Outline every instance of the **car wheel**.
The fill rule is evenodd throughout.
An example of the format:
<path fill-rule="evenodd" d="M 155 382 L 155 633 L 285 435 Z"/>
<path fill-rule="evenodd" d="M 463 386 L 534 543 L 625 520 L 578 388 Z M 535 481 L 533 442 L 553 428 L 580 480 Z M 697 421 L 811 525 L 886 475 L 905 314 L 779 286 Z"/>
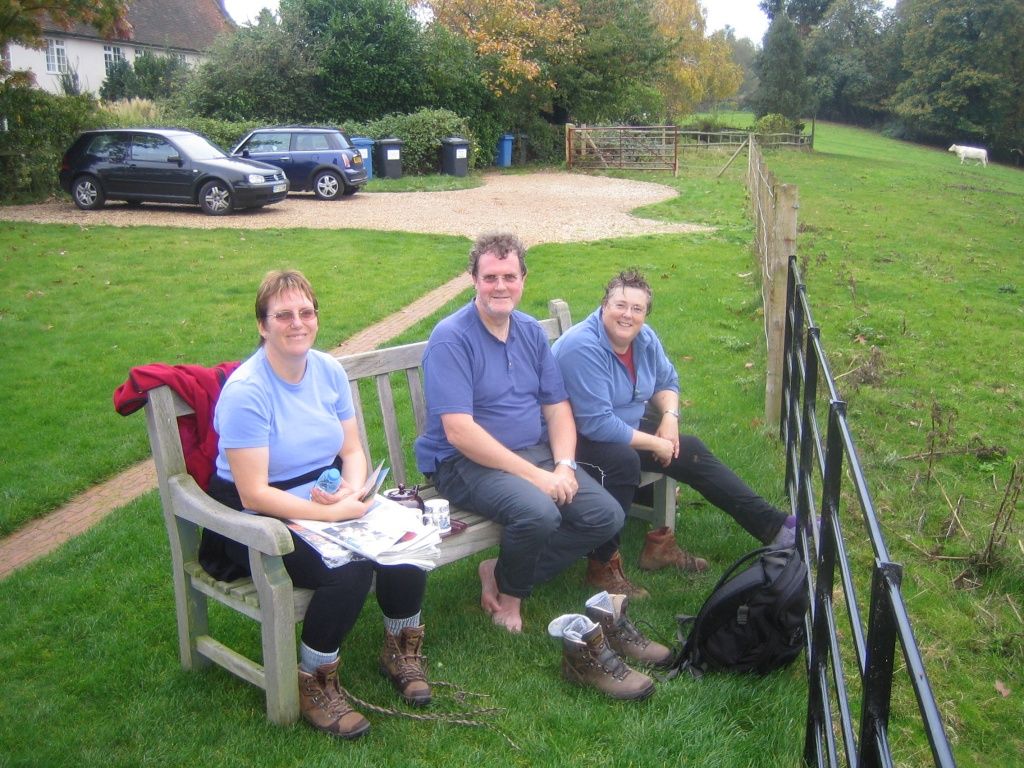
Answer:
<path fill-rule="evenodd" d="M 203 212 L 209 215 L 224 215 L 230 213 L 233 208 L 232 194 L 230 188 L 222 181 L 216 180 L 205 183 L 201 189 L 199 197 L 199 204 Z"/>
<path fill-rule="evenodd" d="M 349 196 L 354 195 L 358 191 L 358 187 L 349 185 L 345 185 L 343 192 L 343 196 Z"/>
<path fill-rule="evenodd" d="M 324 200 L 333 200 L 338 198 L 342 190 L 342 183 L 340 177 L 334 171 L 321 171 L 314 178 L 313 190 L 317 198 Z"/>
<path fill-rule="evenodd" d="M 72 187 L 72 196 L 77 207 L 83 210 L 95 210 L 101 208 L 105 201 L 105 195 L 99 182 L 94 176 L 84 175 L 76 179 Z"/>

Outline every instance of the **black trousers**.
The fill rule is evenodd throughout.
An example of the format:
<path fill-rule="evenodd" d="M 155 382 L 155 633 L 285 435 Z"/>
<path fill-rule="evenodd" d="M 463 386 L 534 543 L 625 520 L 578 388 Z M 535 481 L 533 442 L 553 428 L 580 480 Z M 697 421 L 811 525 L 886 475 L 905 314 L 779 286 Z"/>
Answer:
<path fill-rule="evenodd" d="M 691 435 L 680 434 L 680 455 L 663 468 L 650 451 L 638 451 L 627 444 L 593 442 L 582 436 L 577 437 L 576 458 L 581 467 L 602 483 L 627 513 L 633 501 L 642 471 L 661 472 L 693 488 L 712 504 L 728 514 L 758 541 L 766 544 L 772 540 L 786 519 L 786 513 L 776 508 L 756 493 L 710 451 L 700 439 Z M 619 548 L 622 531 L 592 551 L 589 557 L 607 563 Z M 640 428 L 653 432 L 653 426 L 645 422 Z"/>
<path fill-rule="evenodd" d="M 411 617 L 420 611 L 425 593 L 427 576 L 425 571 L 410 565 L 383 566 L 368 560 L 355 561 L 335 568 L 328 568 L 319 553 L 300 537 L 292 533 L 295 549 L 281 558 L 295 586 L 313 590 L 313 594 L 305 616 L 301 636 L 303 644 L 322 653 L 331 653 L 337 650 L 354 625 L 369 593 L 376 574 L 376 599 L 385 616 L 398 619 Z M 214 475 L 208 493 L 226 505 L 240 510 L 244 509 L 234 485 Z M 249 573 L 249 549 L 236 541 L 225 540 L 225 555 L 245 573 Z"/>

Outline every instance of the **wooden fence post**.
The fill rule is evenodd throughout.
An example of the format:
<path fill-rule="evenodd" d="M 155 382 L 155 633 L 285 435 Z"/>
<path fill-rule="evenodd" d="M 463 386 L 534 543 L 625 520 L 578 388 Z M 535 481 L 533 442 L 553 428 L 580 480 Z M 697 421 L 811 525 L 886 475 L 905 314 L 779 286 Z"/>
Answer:
<path fill-rule="evenodd" d="M 767 352 L 767 369 L 765 395 L 765 422 L 771 425 L 778 424 L 781 413 L 782 381 L 783 372 L 786 299 L 789 256 L 795 253 L 797 228 L 798 187 L 790 184 L 779 184 L 774 187 L 775 201 L 770 230 L 764 275 L 765 321 Z"/>
<path fill-rule="evenodd" d="M 565 148 L 567 169 L 571 170 L 573 166 L 573 133 L 575 128 L 574 124 L 566 123 L 565 128 Z"/>

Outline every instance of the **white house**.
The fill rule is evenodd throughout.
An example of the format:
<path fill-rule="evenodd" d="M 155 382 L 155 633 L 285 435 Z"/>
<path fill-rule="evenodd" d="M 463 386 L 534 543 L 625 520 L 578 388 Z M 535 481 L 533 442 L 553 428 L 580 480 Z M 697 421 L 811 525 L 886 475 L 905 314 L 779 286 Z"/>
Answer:
<path fill-rule="evenodd" d="M 200 61 L 217 36 L 235 26 L 220 0 L 129 0 L 127 17 L 133 31 L 124 39 L 105 39 L 93 28 L 79 23 L 66 30 L 50 22 L 44 25 L 45 48 L 37 50 L 11 43 L 3 53 L 5 62 L 11 70 L 30 70 L 37 86 L 53 93 L 61 93 L 61 73 L 76 73 L 81 91 L 98 93 L 106 77 L 107 70 L 118 58 L 132 62 L 143 53 L 178 56 L 191 65 Z"/>

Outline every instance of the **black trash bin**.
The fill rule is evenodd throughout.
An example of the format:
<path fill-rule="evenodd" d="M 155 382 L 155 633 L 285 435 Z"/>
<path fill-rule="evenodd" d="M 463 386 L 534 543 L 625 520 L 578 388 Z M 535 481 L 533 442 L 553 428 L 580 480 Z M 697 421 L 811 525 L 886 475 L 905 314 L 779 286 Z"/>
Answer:
<path fill-rule="evenodd" d="M 405 142 L 396 138 L 384 138 L 377 140 L 375 150 L 375 161 L 374 166 L 378 177 L 397 179 L 402 177 L 402 169 L 401 148 Z"/>
<path fill-rule="evenodd" d="M 441 170 L 443 174 L 457 176 L 466 176 L 468 172 L 469 141 L 460 137 L 446 137 L 441 140 L 442 148 L 441 152 L 442 156 Z"/>

